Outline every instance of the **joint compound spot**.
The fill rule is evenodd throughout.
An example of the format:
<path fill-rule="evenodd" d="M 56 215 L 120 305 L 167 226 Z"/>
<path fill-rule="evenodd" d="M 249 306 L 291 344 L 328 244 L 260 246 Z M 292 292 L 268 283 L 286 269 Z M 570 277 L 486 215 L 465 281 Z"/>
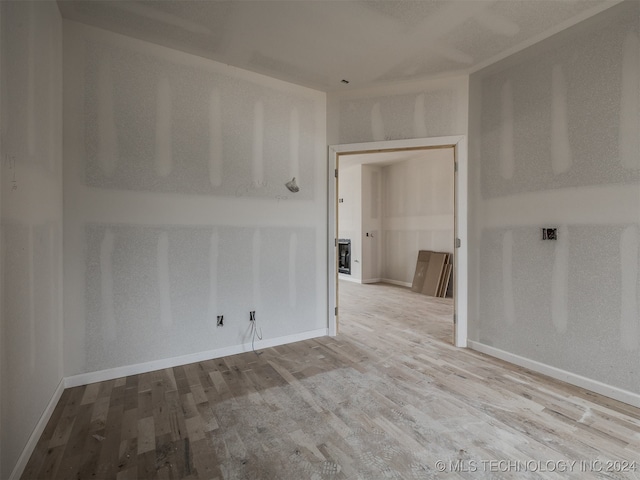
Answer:
<path fill-rule="evenodd" d="M 257 101 L 254 106 L 254 120 L 253 143 L 253 160 L 252 167 L 253 187 L 258 188 L 264 185 L 263 144 L 264 142 L 264 106 L 262 101 Z"/>
<path fill-rule="evenodd" d="M 115 236 L 111 230 L 107 228 L 100 247 L 100 264 L 101 286 L 101 296 L 102 338 L 104 342 L 109 342 L 116 339 L 116 325 L 114 309 L 113 270 L 112 260 L 115 241 Z"/>
<path fill-rule="evenodd" d="M 163 77 L 159 81 L 157 87 L 157 92 L 156 131 L 156 135 L 155 139 L 156 143 L 155 157 L 156 161 L 156 172 L 159 176 L 164 177 L 168 176 L 171 172 L 172 168 L 172 125 L 171 121 L 172 111 L 171 87 L 168 79 Z"/>
<path fill-rule="evenodd" d="M 160 313 L 162 326 L 169 327 L 172 323 L 170 292 L 169 261 L 169 241 L 167 232 L 163 232 L 158 236 L 157 255 L 157 269 L 159 289 L 160 299 Z"/>
<path fill-rule="evenodd" d="M 98 78 L 97 93 L 98 97 L 97 114 L 97 127 L 98 131 L 97 148 L 98 163 L 103 173 L 109 177 L 113 175 L 116 167 L 118 155 L 117 135 L 115 125 L 114 117 L 112 68 L 110 54 L 104 54 L 101 58 L 98 69 Z"/>
<path fill-rule="evenodd" d="M 514 118 L 513 93 L 511 81 L 507 80 L 502 86 L 501 95 L 501 118 L 500 141 L 500 173 L 503 178 L 509 180 L 513 177 L 515 168 L 514 149 Z"/>
<path fill-rule="evenodd" d="M 290 113 L 289 136 L 289 152 L 290 156 L 289 161 L 289 175 L 287 176 L 294 178 L 299 177 L 300 171 L 299 146 L 300 142 L 300 122 L 298 108 L 293 107 Z"/>
<path fill-rule="evenodd" d="M 503 238 L 503 284 L 504 318 L 507 324 L 515 324 L 515 304 L 513 288 L 513 247 L 514 243 L 513 236 L 513 232 L 510 230 L 504 233 Z"/>
<path fill-rule="evenodd" d="M 571 150 L 569 140 L 567 106 L 567 88 L 564 73 L 561 65 L 554 65 L 552 72 L 552 116 L 550 124 L 551 126 L 551 146 L 552 166 L 554 174 L 559 174 L 567 171 L 571 168 L 572 160 Z"/>
<path fill-rule="evenodd" d="M 568 287 L 569 281 L 568 277 L 569 261 L 569 234 L 567 225 L 558 227 L 558 237 L 555 247 L 555 256 L 553 268 L 551 290 L 552 297 L 551 306 L 552 320 L 557 332 L 562 333 L 566 332 L 568 320 Z"/>
<path fill-rule="evenodd" d="M 211 185 L 218 188 L 222 183 L 223 168 L 223 148 L 222 125 L 222 118 L 221 97 L 219 89 L 215 88 L 211 91 L 209 102 L 209 174 Z"/>

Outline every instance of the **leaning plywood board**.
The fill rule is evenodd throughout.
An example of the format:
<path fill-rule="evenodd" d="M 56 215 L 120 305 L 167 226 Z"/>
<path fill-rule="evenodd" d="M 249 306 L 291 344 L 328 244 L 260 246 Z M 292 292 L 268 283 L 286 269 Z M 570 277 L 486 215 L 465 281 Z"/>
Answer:
<path fill-rule="evenodd" d="M 430 257 L 431 253 L 430 251 L 419 250 L 418 255 L 415 272 L 411 289 L 415 292 L 421 292 L 423 288 Z"/>
<path fill-rule="evenodd" d="M 440 284 L 438 290 L 437 297 L 445 297 L 450 273 L 450 269 L 452 268 L 452 254 L 448 254 L 446 261 L 444 266 Z"/>
<path fill-rule="evenodd" d="M 431 296 L 437 296 L 445 263 L 446 263 L 449 253 L 431 252 L 423 286 L 422 293 Z"/>
<path fill-rule="evenodd" d="M 452 271 L 453 265 L 449 263 L 449 264 L 445 265 L 445 269 L 442 281 L 441 286 L 442 287 L 439 293 L 439 297 L 446 297 L 447 292 L 448 290 L 449 282 Z"/>

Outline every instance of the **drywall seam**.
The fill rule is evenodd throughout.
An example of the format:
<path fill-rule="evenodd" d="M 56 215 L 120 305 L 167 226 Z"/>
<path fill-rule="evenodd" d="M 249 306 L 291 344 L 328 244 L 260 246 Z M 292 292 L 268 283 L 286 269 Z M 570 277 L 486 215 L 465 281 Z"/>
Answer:
<path fill-rule="evenodd" d="M 98 103 L 97 110 L 98 116 L 97 120 L 98 126 L 98 164 L 105 175 L 109 177 L 113 175 L 117 165 L 118 153 L 117 133 L 114 118 L 114 111 L 112 70 L 110 54 L 106 53 L 100 59 L 98 70 L 98 82 L 97 87 Z"/>
<path fill-rule="evenodd" d="M 215 232 L 211 234 L 209 254 L 209 276 L 210 280 L 209 291 L 209 314 L 208 318 L 211 319 L 215 318 L 221 313 L 218 308 L 218 286 L 219 252 L 219 234 Z"/>
<path fill-rule="evenodd" d="M 107 343 L 116 340 L 116 322 L 114 308 L 114 299 L 112 258 L 115 244 L 115 236 L 111 230 L 107 228 L 100 247 L 100 266 L 101 288 L 101 306 L 102 332 L 103 340 Z"/>
<path fill-rule="evenodd" d="M 513 249 L 514 243 L 512 230 L 509 230 L 503 233 L 503 252 L 502 265 L 503 273 L 502 277 L 503 285 L 503 302 L 504 300 L 503 311 L 504 319 L 508 325 L 513 325 L 515 322 L 515 305 L 513 285 Z"/>
<path fill-rule="evenodd" d="M 217 187 L 222 186 L 223 168 L 223 143 L 222 126 L 223 124 L 222 117 L 221 94 L 219 88 L 213 88 L 210 94 L 209 117 L 209 175 L 212 186 Z"/>
<path fill-rule="evenodd" d="M 28 257 L 27 261 L 28 277 L 28 296 L 29 342 L 30 373 L 33 375 L 36 369 L 36 318 L 35 305 L 36 301 L 35 296 L 35 269 L 36 267 L 34 259 L 35 248 L 34 241 L 34 226 L 30 225 L 28 228 L 28 238 L 27 253 Z"/>
<path fill-rule="evenodd" d="M 252 301 L 253 301 L 251 310 L 261 310 L 262 308 L 261 286 L 260 275 L 261 254 L 262 246 L 261 232 L 259 228 L 255 228 L 252 239 L 252 275 L 253 279 L 252 286 Z"/>
<path fill-rule="evenodd" d="M 51 398 L 39 419 L 26 444 L 8 480 L 18 480 L 21 476 L 45 429 L 60 399 L 65 388 L 65 379 L 62 378 L 56 388 Z"/>
<path fill-rule="evenodd" d="M 278 214 L 277 222 L 263 214 L 261 208 L 268 202 L 277 203 L 276 199 L 241 197 L 211 197 L 182 194 L 177 194 L 169 196 L 163 193 L 155 193 L 136 191 L 119 191 L 116 196 L 110 191 L 75 185 L 74 197 L 83 198 L 82 202 L 74 205 L 74 213 L 79 223 L 114 224 L 145 226 L 171 225 L 176 226 L 199 226 L 203 224 L 249 227 L 263 226 L 298 227 L 317 227 L 317 218 L 309 214 L 309 204 L 302 202 L 278 202 Z M 137 205 L 136 210 L 129 207 L 133 204 Z"/>
<path fill-rule="evenodd" d="M 566 172 L 571 168 L 572 162 L 572 157 L 569 139 L 569 126 L 567 100 L 567 87 L 562 65 L 556 63 L 552 70 L 552 101 L 551 106 L 552 110 L 551 117 L 551 146 L 552 168 L 555 175 Z"/>
<path fill-rule="evenodd" d="M 172 319 L 171 302 L 170 274 L 169 259 L 169 252 L 170 246 L 167 232 L 163 232 L 158 236 L 157 249 L 157 269 L 160 304 L 160 310 L 161 326 L 168 327 L 173 323 Z"/>
<path fill-rule="evenodd" d="M 36 130 L 37 126 L 36 101 L 36 61 L 37 57 L 36 42 L 36 27 L 35 29 L 36 17 L 35 19 L 37 4 L 29 1 L 28 43 L 27 76 L 27 103 L 26 108 L 27 112 L 27 151 L 30 161 L 34 160 L 37 154 L 36 149 L 37 137 L 38 133 Z"/>
<path fill-rule="evenodd" d="M 254 107 L 254 118 L 252 168 L 253 187 L 258 188 L 264 186 L 264 150 L 263 146 L 264 140 L 264 104 L 261 100 L 255 102 Z"/>
<path fill-rule="evenodd" d="M 504 179 L 509 180 L 513 178 L 515 168 L 514 149 L 514 118 L 513 89 L 510 80 L 506 80 L 501 89 L 501 115 L 500 138 L 500 151 L 499 155 L 500 163 L 500 174 Z"/>
<path fill-rule="evenodd" d="M 565 333 L 567 329 L 569 310 L 568 304 L 569 296 L 569 228 L 565 225 L 558 227 L 558 239 L 556 240 L 554 261 L 552 274 L 551 291 L 551 313 L 552 321 L 557 333 Z"/>
<path fill-rule="evenodd" d="M 91 383 L 105 381 L 148 372 L 210 360 L 252 351 L 252 343 L 247 343 L 186 355 L 119 367 L 76 375 L 64 378 L 64 388 L 70 388 L 85 385 Z M 328 335 L 326 327 L 297 334 L 258 341 L 254 345 L 256 349 L 263 349 L 321 337 Z M 225 322 L 229 321 L 225 317 Z"/>
<path fill-rule="evenodd" d="M 520 226 L 536 226 L 554 223 L 601 225 L 626 224 L 634 224 L 638 222 L 638 211 L 633 208 L 620 208 L 621 205 L 638 205 L 638 187 L 636 183 L 627 185 L 604 185 L 562 188 L 536 192 L 531 192 L 485 200 L 480 205 L 483 228 L 512 228 Z"/>
<path fill-rule="evenodd" d="M 289 165 L 289 176 L 292 178 L 296 178 L 298 186 L 300 185 L 300 160 L 299 155 L 300 133 L 300 121 L 298 107 L 292 107 L 290 114 L 289 137 L 289 150 L 290 154 Z"/>
<path fill-rule="evenodd" d="M 629 391 L 625 390 L 567 371 L 496 348 L 476 341 L 468 340 L 468 347 L 474 350 L 488 355 L 531 370 L 536 372 L 579 387 L 592 391 L 605 396 L 628 404 L 640 408 L 640 395 Z"/>
<path fill-rule="evenodd" d="M 156 119 L 155 142 L 155 164 L 157 176 L 166 177 L 171 173 L 173 164 L 172 151 L 172 94 L 170 82 L 166 77 L 161 77 L 158 82 L 156 96 Z"/>
<path fill-rule="evenodd" d="M 294 232 L 290 234 L 289 243 L 289 305 L 292 309 L 296 307 L 297 299 L 297 280 L 296 276 L 297 266 L 297 258 L 298 238 L 297 233 Z"/>

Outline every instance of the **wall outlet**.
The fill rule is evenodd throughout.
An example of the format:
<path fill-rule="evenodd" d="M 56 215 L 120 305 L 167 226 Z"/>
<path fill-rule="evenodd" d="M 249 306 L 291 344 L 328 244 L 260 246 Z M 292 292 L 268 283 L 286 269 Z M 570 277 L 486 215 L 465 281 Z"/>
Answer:
<path fill-rule="evenodd" d="M 542 240 L 557 240 L 557 228 L 550 228 L 544 227 L 546 228 L 542 228 Z"/>

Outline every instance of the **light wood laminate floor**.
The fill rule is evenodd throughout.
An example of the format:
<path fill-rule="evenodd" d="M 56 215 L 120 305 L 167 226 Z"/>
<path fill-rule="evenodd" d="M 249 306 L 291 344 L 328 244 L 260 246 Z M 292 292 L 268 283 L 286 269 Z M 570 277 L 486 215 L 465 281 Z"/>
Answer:
<path fill-rule="evenodd" d="M 23 474 L 23 478 L 210 479 L 350 479 L 507 478 L 640 478 L 640 437 L 640 410 L 466 349 L 452 347 L 451 300 L 429 298 L 399 287 L 340 282 L 340 335 L 263 350 L 261 355 L 247 353 L 65 390 Z M 266 320 L 262 326 L 266 334 L 269 327 Z"/>

